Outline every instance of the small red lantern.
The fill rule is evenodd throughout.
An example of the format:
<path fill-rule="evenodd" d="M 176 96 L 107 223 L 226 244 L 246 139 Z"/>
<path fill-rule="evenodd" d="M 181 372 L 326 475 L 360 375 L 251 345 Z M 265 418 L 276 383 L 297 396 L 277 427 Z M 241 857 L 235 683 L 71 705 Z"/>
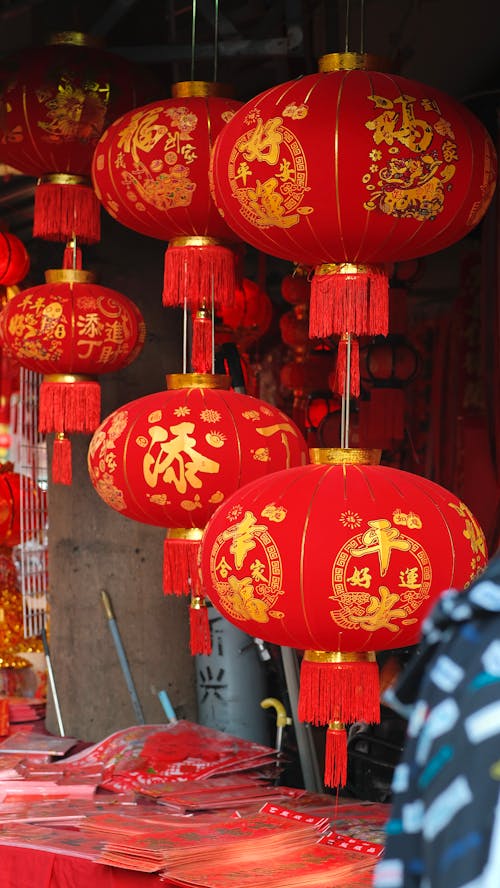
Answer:
<path fill-rule="evenodd" d="M 242 106 L 218 137 L 212 157 L 211 172 L 214 198 L 226 221 L 242 239 L 260 250 L 283 259 L 302 262 L 315 268 L 311 291 L 310 332 L 314 338 L 349 332 L 359 335 L 388 333 L 388 285 L 385 264 L 406 260 L 443 249 L 468 234 L 485 214 L 496 184 L 496 158 L 492 141 L 483 125 L 464 106 L 430 86 L 372 69 L 381 62 L 372 56 L 344 53 L 322 56 L 319 72 L 271 88 Z"/>
<path fill-rule="evenodd" d="M 214 299 L 217 303 L 231 302 L 235 288 L 235 258 L 231 245 L 238 239 L 224 222 L 211 198 L 208 181 L 209 158 L 216 137 L 242 103 L 220 96 L 220 84 L 197 81 L 187 81 L 172 85 L 173 98 L 152 103 L 127 114 L 108 128 L 97 145 L 92 166 L 92 174 L 96 193 L 108 213 L 120 223 L 142 234 L 170 242 L 165 256 L 164 305 L 183 306 L 196 310 Z"/>
<path fill-rule="evenodd" d="M 46 283 L 20 292 L 7 303 L 1 315 L 1 333 L 3 344 L 22 366 L 45 375 L 40 389 L 39 432 L 56 432 L 54 447 L 53 480 L 71 484 L 70 442 L 65 436 L 66 432 L 93 432 L 100 422 L 100 387 L 94 376 L 107 372 L 117 371 L 131 363 L 141 350 L 145 339 L 145 325 L 141 314 L 133 302 L 119 292 L 95 283 L 95 276 L 89 271 L 67 268 L 46 271 Z"/>
<path fill-rule="evenodd" d="M 115 54 L 101 48 L 87 35 L 75 32 L 64 32 L 54 35 L 47 46 L 30 48 L 3 61 L 0 76 L 0 160 L 28 176 L 40 177 L 35 189 L 34 236 L 64 242 L 76 235 L 82 242 L 93 243 L 100 239 L 99 203 L 90 184 L 90 168 L 94 149 L 103 131 L 118 116 L 138 104 L 151 98 L 152 80 L 140 68 Z"/>
<path fill-rule="evenodd" d="M 307 447 L 300 432 L 289 418 L 275 407 L 256 398 L 228 390 L 230 382 L 229 376 L 206 374 L 176 374 L 167 376 L 168 390 L 132 401 L 115 411 L 102 422 L 91 440 L 88 456 L 90 478 L 99 496 L 111 507 L 126 517 L 149 524 L 168 528 L 165 546 L 164 573 L 164 593 L 186 594 L 191 588 L 197 596 L 201 594 L 198 567 L 199 544 L 203 529 L 217 507 L 234 491 L 247 482 L 283 468 L 305 463 L 308 458 Z"/>
<path fill-rule="evenodd" d="M 29 271 L 30 261 L 26 248 L 22 241 L 15 235 L 9 232 L 0 232 L 0 286 L 5 287 L 14 285 L 23 280 Z"/>
<path fill-rule="evenodd" d="M 201 569 L 206 593 L 225 617 L 248 634 L 279 645 L 305 650 L 301 671 L 299 718 L 310 723 L 336 725 L 328 731 L 326 782 L 332 785 L 345 780 L 345 756 L 339 774 L 337 756 L 346 740 L 337 725 L 362 720 L 369 722 L 379 721 L 379 684 L 374 651 L 412 645 L 418 641 L 421 623 L 437 596 L 448 587 L 463 587 L 487 564 L 485 537 L 472 514 L 458 498 L 432 481 L 400 470 L 362 462 L 373 458 L 373 452 L 345 450 L 311 450 L 312 459 L 326 462 L 280 472 L 246 485 L 226 500 L 206 526 L 202 542 Z"/>
<path fill-rule="evenodd" d="M 26 499 L 31 503 L 39 514 L 46 515 L 47 505 L 45 492 L 32 482 L 30 478 L 13 471 L 13 463 L 7 462 L 0 465 L 0 546 L 16 547 L 21 541 L 21 491 L 28 493 Z M 28 539 L 32 537 L 34 529 L 29 522 L 30 516 L 28 512 L 24 517 L 23 527 L 25 538 Z"/>
<path fill-rule="evenodd" d="M 361 377 L 369 389 L 369 400 L 364 400 L 359 404 L 360 420 L 359 429 L 362 446 L 369 447 L 392 448 L 395 442 L 403 441 L 405 432 L 405 387 L 413 381 L 419 369 L 419 356 L 415 349 L 406 340 L 404 335 L 391 335 L 384 339 L 376 339 L 361 350 Z"/>

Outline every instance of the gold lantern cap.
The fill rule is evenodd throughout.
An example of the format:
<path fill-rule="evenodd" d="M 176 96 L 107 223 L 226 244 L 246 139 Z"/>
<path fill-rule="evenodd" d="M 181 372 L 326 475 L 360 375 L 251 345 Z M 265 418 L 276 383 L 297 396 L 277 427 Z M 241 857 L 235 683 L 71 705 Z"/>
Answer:
<path fill-rule="evenodd" d="M 231 98 L 233 93 L 232 85 L 215 82 L 196 80 L 190 80 L 186 81 L 180 81 L 172 84 L 171 89 L 172 98 L 210 97 L 216 97 Z"/>
<path fill-rule="evenodd" d="M 167 390 L 175 390 L 197 388 L 217 389 L 228 390 L 231 388 L 232 380 L 228 375 L 224 374 L 196 373 L 177 373 L 175 374 L 167 374 L 166 377 Z"/>
<path fill-rule="evenodd" d="M 58 283 L 62 282 L 73 283 L 94 283 L 96 280 L 96 275 L 91 271 L 80 269 L 64 268 L 62 269 L 47 269 L 45 272 L 45 277 L 46 283 Z"/>
<path fill-rule="evenodd" d="M 69 44 L 79 46 L 87 46 L 95 48 L 103 48 L 105 44 L 101 38 L 83 32 L 75 31 L 62 31 L 51 34 L 47 42 L 47 45 Z"/>
<path fill-rule="evenodd" d="M 321 465 L 379 465 L 382 453 L 381 449 L 347 448 L 309 448 L 310 464 Z"/>
<path fill-rule="evenodd" d="M 386 72 L 390 72 L 391 68 L 390 60 L 384 57 L 366 53 L 348 52 L 338 52 L 336 53 L 329 53 L 320 57 L 318 61 L 318 71 L 321 73 L 327 73 L 344 70 L 346 71 L 359 70 Z"/>

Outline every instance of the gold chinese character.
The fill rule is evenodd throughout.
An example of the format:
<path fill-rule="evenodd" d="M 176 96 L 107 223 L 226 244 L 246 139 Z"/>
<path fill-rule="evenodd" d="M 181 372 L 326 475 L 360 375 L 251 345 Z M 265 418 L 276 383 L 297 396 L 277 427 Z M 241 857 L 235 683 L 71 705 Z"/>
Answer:
<path fill-rule="evenodd" d="M 235 566 L 238 570 L 243 566 L 246 556 L 256 545 L 254 538 L 257 534 L 267 530 L 267 526 L 256 524 L 256 517 L 248 510 L 242 519 L 239 523 L 223 532 L 223 539 L 227 540 L 232 538 L 232 542 L 230 546 L 230 551 L 234 556 L 235 562 Z"/>
<path fill-rule="evenodd" d="M 253 174 L 247 162 L 244 161 L 239 164 L 237 169 L 237 173 L 234 177 L 236 181 L 241 178 L 244 186 L 246 186 L 247 179 Z"/>
<path fill-rule="evenodd" d="M 251 576 L 254 581 L 260 581 L 265 582 L 266 578 L 263 572 L 265 565 L 257 558 L 250 566 Z"/>
<path fill-rule="evenodd" d="M 347 578 L 347 580 L 351 585 L 363 587 L 367 589 L 370 588 L 371 582 L 371 575 L 367 567 L 360 568 L 362 569 L 353 568 L 353 573 L 351 577 Z"/>
<path fill-rule="evenodd" d="M 279 160 L 280 146 L 283 140 L 283 134 L 277 130 L 282 122 L 282 117 L 276 117 L 264 122 L 259 120 L 254 130 L 251 131 L 246 138 L 244 137 L 238 146 L 240 150 L 244 155 L 245 159 L 251 162 L 256 160 L 265 162 L 272 166 Z"/>
<path fill-rule="evenodd" d="M 80 336 L 86 336 L 93 338 L 100 336 L 103 333 L 104 325 L 97 312 L 90 312 L 84 316 L 80 315 L 77 319 L 77 327 Z"/>
<path fill-rule="evenodd" d="M 173 426 L 168 430 L 160 426 L 153 426 L 148 430 L 151 442 L 147 452 L 144 456 L 143 463 L 144 478 L 149 487 L 155 487 L 161 475 L 164 483 L 168 484 L 173 483 L 178 492 L 185 494 L 188 484 L 195 488 L 202 488 L 202 482 L 198 477 L 198 473 L 214 474 L 219 472 L 220 464 L 198 452 L 195 448 L 197 441 L 192 435 L 195 427 L 194 423 L 184 422 Z M 151 452 L 159 444 L 159 452 L 155 459 Z M 173 436 L 169 441 L 169 431 Z"/>
<path fill-rule="evenodd" d="M 389 566 L 392 550 L 407 551 L 410 549 L 410 542 L 400 538 L 400 533 L 397 529 L 393 527 L 388 519 L 376 519 L 367 522 L 371 529 L 365 532 L 362 538 L 364 546 L 352 550 L 351 554 L 356 557 L 360 557 L 370 554 L 378 553 L 379 558 L 381 577 L 386 574 Z"/>
<path fill-rule="evenodd" d="M 221 559 L 216 566 L 216 570 L 220 575 L 224 579 L 226 579 L 228 575 L 231 568 L 229 564 L 223 555 Z"/>
<path fill-rule="evenodd" d="M 400 587 L 414 590 L 419 589 L 421 584 L 418 575 L 418 567 L 414 567 L 410 568 L 407 568 L 399 572 L 399 577 L 400 581 L 398 585 Z"/>

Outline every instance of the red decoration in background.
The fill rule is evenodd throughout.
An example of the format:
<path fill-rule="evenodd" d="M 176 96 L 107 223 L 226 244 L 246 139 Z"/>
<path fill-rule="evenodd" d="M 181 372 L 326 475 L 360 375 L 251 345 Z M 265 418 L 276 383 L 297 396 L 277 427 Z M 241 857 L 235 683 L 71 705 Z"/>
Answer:
<path fill-rule="evenodd" d="M 165 546 L 164 573 L 164 593 L 201 595 L 198 565 L 199 544 L 203 529 L 217 507 L 234 491 L 247 482 L 283 468 L 305 463 L 308 458 L 307 448 L 302 436 L 290 418 L 274 407 L 253 397 L 226 390 L 230 382 L 229 377 L 197 374 L 167 375 L 169 389 L 131 402 L 116 410 L 101 423 L 90 443 L 88 459 L 90 478 L 98 494 L 109 506 L 128 518 L 168 529 Z"/>
<path fill-rule="evenodd" d="M 95 243 L 100 237 L 99 204 L 93 192 L 89 178 L 93 151 L 103 131 L 112 121 L 132 107 L 152 98 L 153 80 L 137 66 L 95 45 L 89 36 L 73 32 L 55 34 L 48 46 L 30 48 L 3 60 L 0 76 L 0 160 L 26 175 L 41 178 L 35 190 L 34 236 L 64 242 L 74 235 L 84 242 Z"/>
<path fill-rule="evenodd" d="M 96 192 L 105 209 L 120 223 L 142 234 L 170 242 L 165 256 L 164 305 L 187 306 L 195 311 L 214 301 L 218 305 L 232 300 L 236 284 L 235 257 L 231 246 L 238 238 L 223 220 L 211 198 L 208 181 L 209 158 L 216 137 L 242 103 L 219 96 L 220 84 L 188 81 L 172 85 L 173 97 L 152 103 L 127 114 L 110 126 L 101 139 L 95 151 L 92 174 Z"/>
<path fill-rule="evenodd" d="M 390 334 L 386 339 L 375 340 L 362 350 L 362 377 L 369 390 L 369 400 L 362 401 L 359 406 L 360 416 L 360 437 L 363 446 L 390 449 L 403 440 L 405 433 L 405 387 L 411 383 L 417 374 L 419 366 L 419 356 L 417 352 L 404 337 Z"/>
<path fill-rule="evenodd" d="M 319 72 L 274 87 L 243 105 L 217 138 L 211 163 L 214 198 L 228 224 L 244 240 L 263 251 L 283 259 L 302 262 L 315 268 L 311 291 L 310 336 L 327 337 L 332 334 L 386 334 L 388 329 L 387 280 L 385 264 L 440 250 L 462 238 L 478 224 L 491 200 L 496 180 L 496 158 L 493 144 L 485 128 L 466 108 L 437 89 L 397 76 L 369 69 L 374 58 L 348 53 L 323 56 Z"/>
<path fill-rule="evenodd" d="M 59 269 L 46 272 L 46 283 L 21 291 L 7 303 L 1 315 L 0 331 L 3 344 L 22 366 L 45 375 L 40 392 L 39 429 L 42 433 L 55 432 L 53 467 L 53 481 L 71 484 L 71 450 L 65 432 L 93 432 L 100 422 L 100 387 L 94 375 L 119 370 L 131 363 L 141 350 L 145 339 L 145 325 L 141 314 L 133 302 L 115 290 L 96 284 L 93 273 L 79 269 Z"/>
<path fill-rule="evenodd" d="M 9 232 L 0 231 L 0 286 L 9 286 L 14 285 L 23 280 L 26 276 L 30 267 L 30 260 L 25 246 L 21 240 L 15 235 Z"/>
<path fill-rule="evenodd" d="M 306 650 L 301 671 L 299 718 L 317 724 L 379 721 L 378 672 L 373 652 L 417 643 L 421 623 L 439 594 L 449 587 L 462 588 L 488 561 L 484 535 L 469 509 L 453 494 L 425 478 L 387 467 L 360 464 L 372 455 L 368 451 L 328 450 L 311 452 L 314 458 L 332 462 L 292 469 L 252 482 L 228 498 L 208 523 L 202 540 L 201 567 L 205 590 L 219 611 L 242 631 L 272 643 Z"/>
<path fill-rule="evenodd" d="M 25 492 L 25 500 L 29 501 L 35 510 L 47 511 L 46 493 L 32 482 L 30 478 L 13 471 L 12 463 L 7 462 L 0 465 L 0 545 L 12 548 L 18 545 L 21 541 L 21 486 Z M 29 539 L 37 528 L 29 527 L 30 513 L 25 513 L 24 518 L 24 539 Z"/>

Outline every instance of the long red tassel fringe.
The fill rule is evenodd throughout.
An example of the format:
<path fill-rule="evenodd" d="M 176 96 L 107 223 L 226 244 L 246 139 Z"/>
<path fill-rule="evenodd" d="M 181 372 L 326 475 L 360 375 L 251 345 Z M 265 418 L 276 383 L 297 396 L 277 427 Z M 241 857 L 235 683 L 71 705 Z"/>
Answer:
<path fill-rule="evenodd" d="M 201 595 L 201 579 L 199 567 L 199 541 L 180 539 L 171 539 L 167 537 L 164 542 L 163 577 L 163 591 L 165 595 L 185 595 L 191 593 L 196 596 Z"/>
<path fill-rule="evenodd" d="M 39 416 L 39 433 L 61 432 L 59 431 L 91 433 L 98 427 L 100 420 L 101 401 L 99 383 L 90 380 L 74 382 L 50 382 L 44 380 L 40 387 Z"/>
<path fill-rule="evenodd" d="M 317 725 L 325 724 L 331 721 L 340 721 L 348 724 L 359 721 L 377 724 L 380 720 L 379 683 L 378 665 L 374 662 L 315 663 L 304 659 L 301 666 L 298 714 L 300 720 Z"/>
<path fill-rule="evenodd" d="M 384 271 L 369 271 L 353 274 L 315 274 L 312 280 L 309 316 L 309 333 L 311 338 L 327 338 L 332 335 L 350 331 L 358 335 L 387 335 L 389 311 L 388 281 Z"/>
<path fill-rule="evenodd" d="M 333 392 L 344 396 L 346 392 L 347 344 L 347 340 L 343 338 L 339 339 L 335 372 L 333 378 Z M 350 395 L 355 398 L 358 398 L 360 394 L 360 377 L 359 354 L 359 341 L 356 336 L 351 336 L 351 343 L 350 368 L 350 377 L 349 381 L 350 391 Z"/>
<path fill-rule="evenodd" d="M 58 434 L 54 440 L 52 458 L 52 482 L 69 486 L 72 484 L 72 450 L 70 440 L 62 434 Z"/>
<path fill-rule="evenodd" d="M 92 188 L 82 184 L 66 184 L 50 182 L 42 182 L 36 186 L 34 194 L 34 213 L 33 236 L 55 241 L 66 241 L 74 235 L 83 243 L 92 244 L 100 241 L 100 204 Z"/>
<path fill-rule="evenodd" d="M 212 652 L 212 646 L 209 621 L 208 610 L 204 599 L 193 595 L 189 611 L 190 617 L 190 650 L 192 655 L 210 655 Z"/>
<path fill-rule="evenodd" d="M 198 312 L 193 318 L 193 329 L 192 344 L 191 363 L 193 371 L 197 373 L 208 373 L 211 371 L 213 358 L 212 353 L 212 327 L 211 318 Z"/>
<path fill-rule="evenodd" d="M 234 292 L 236 287 L 235 258 L 231 249 L 221 245 L 193 246 L 178 246 L 172 245 L 167 248 L 165 255 L 163 301 L 164 306 L 182 307 L 186 301 L 189 308 L 196 310 L 211 297 L 212 292 L 218 305 L 232 305 L 234 298 Z"/>
<path fill-rule="evenodd" d="M 324 782 L 326 787 L 339 788 L 346 785 L 347 780 L 347 767 L 348 763 L 347 750 L 347 735 L 344 727 L 333 727 L 329 725 L 326 735 L 325 756 Z"/>

